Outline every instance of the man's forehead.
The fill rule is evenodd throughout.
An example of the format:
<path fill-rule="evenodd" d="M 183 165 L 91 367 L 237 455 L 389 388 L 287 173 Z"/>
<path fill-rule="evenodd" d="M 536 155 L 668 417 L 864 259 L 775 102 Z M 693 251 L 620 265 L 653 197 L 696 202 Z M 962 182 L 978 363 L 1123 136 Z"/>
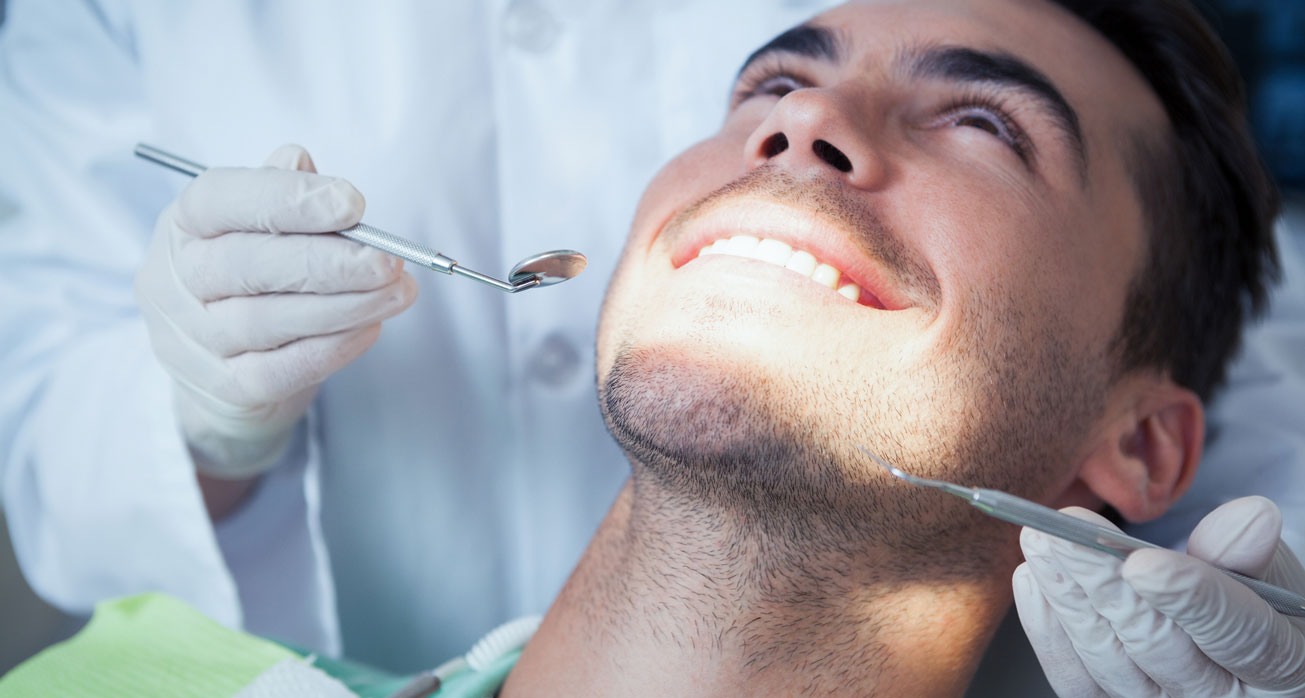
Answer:
<path fill-rule="evenodd" d="M 978 48 L 1012 50 L 1018 48 L 1029 52 L 1026 57 L 1039 62 L 1055 63 L 1067 53 L 1113 53 L 1113 47 L 1094 30 L 1052 0 L 852 0 L 818 14 L 808 23 L 831 30 L 839 42 L 839 48 L 850 49 L 849 54 L 882 54 L 908 44 L 964 41 Z"/>

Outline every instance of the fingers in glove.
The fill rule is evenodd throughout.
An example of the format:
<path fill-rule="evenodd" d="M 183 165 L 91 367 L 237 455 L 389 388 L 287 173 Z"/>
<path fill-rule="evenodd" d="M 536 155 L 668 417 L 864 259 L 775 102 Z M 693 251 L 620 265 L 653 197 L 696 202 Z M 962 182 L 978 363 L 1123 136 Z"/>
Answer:
<path fill-rule="evenodd" d="M 231 375 L 238 384 L 237 388 L 248 401 L 254 404 L 279 402 L 311 386 L 318 384 L 365 352 L 377 340 L 381 327 L 380 322 L 356 329 L 329 335 L 308 337 L 266 352 L 248 352 L 229 359 Z"/>
<path fill-rule="evenodd" d="M 233 297 L 207 304 L 202 318 L 204 326 L 191 329 L 191 334 L 214 355 L 231 358 L 246 352 L 271 350 L 302 338 L 332 334 L 373 324 L 397 315 L 412 304 L 417 294 L 416 282 L 410 274 L 403 273 L 394 282 L 381 288 L 365 292 L 326 294 L 291 293 Z"/>
<path fill-rule="evenodd" d="M 356 224 L 361 218 L 365 205 L 362 195 L 346 180 L 305 172 L 268 168 L 212 168 L 197 177 L 180 195 L 169 211 L 170 220 L 184 234 L 195 237 L 212 237 L 234 231 L 318 233 L 339 231 Z"/>
<path fill-rule="evenodd" d="M 1236 571 L 1257 578 L 1262 578 L 1273 559 L 1282 529 L 1282 519 L 1280 511 L 1272 501 L 1264 497 L 1252 496 L 1233 500 L 1224 504 L 1205 516 L 1192 532 L 1188 544 L 1188 554 L 1215 566 Z"/>
<path fill-rule="evenodd" d="M 1250 686 L 1271 690 L 1299 690 L 1305 686 L 1305 635 L 1283 616 L 1279 614 L 1247 587 L 1193 557 L 1166 550 L 1139 550 L 1130 555 L 1122 570 L 1123 578 L 1158 611 L 1166 615 L 1182 628 L 1208 657 Z"/>
<path fill-rule="evenodd" d="M 279 147 L 270 154 L 263 164 L 266 167 L 315 173 L 317 172 L 314 162 L 306 149 L 296 144 L 286 144 Z"/>
<path fill-rule="evenodd" d="M 1026 528 L 1021 531 L 1020 543 L 1033 578 L 1091 676 L 1109 696 L 1120 698 L 1161 698 L 1163 693 L 1153 680 L 1135 664 L 1108 619 L 1101 616 L 1079 583 L 1061 561 L 1054 546 L 1055 539 L 1041 532 Z M 1106 556 L 1112 569 L 1117 569 L 1119 560 Z"/>
<path fill-rule="evenodd" d="M 1209 660 L 1181 628 L 1168 617 L 1151 607 L 1121 576 L 1122 561 L 1103 552 L 1054 538 L 1047 543 L 1063 568 L 1076 582 L 1097 614 L 1108 622 L 1120 644 L 1135 666 L 1150 678 L 1166 694 L 1185 694 L 1197 686 L 1213 695 L 1222 695 L 1233 688 L 1235 681 L 1231 674 Z M 1119 530 L 1116 526 L 1100 515 L 1085 509 L 1074 507 L 1066 509 L 1066 513 L 1107 528 Z"/>
<path fill-rule="evenodd" d="M 1084 665 L 1056 615 L 1038 587 L 1027 562 L 1017 567 L 1012 577 L 1012 588 L 1019 618 L 1032 647 L 1052 688 L 1060 698 L 1108 698 Z"/>
<path fill-rule="evenodd" d="M 373 290 L 393 283 L 401 273 L 403 260 L 336 235 L 270 234 L 251 232 L 234 232 L 214 238 L 186 240 L 177 246 L 172 261 L 176 276 L 195 298 L 207 302 L 238 296 L 248 296 L 269 293 L 338 293 Z"/>

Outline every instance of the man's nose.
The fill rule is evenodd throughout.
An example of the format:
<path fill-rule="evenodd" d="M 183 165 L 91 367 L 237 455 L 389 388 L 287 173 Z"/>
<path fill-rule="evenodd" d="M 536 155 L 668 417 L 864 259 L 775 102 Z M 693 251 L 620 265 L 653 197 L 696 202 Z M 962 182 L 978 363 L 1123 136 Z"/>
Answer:
<path fill-rule="evenodd" d="M 853 106 L 831 89 L 807 88 L 794 91 L 781 98 L 764 121 L 751 135 L 745 147 L 749 168 L 755 168 L 767 163 L 781 166 L 800 176 L 835 175 L 857 188 L 870 189 L 880 186 L 885 174 L 883 156 L 871 145 L 870 134 L 872 125 L 866 117 L 859 116 Z"/>

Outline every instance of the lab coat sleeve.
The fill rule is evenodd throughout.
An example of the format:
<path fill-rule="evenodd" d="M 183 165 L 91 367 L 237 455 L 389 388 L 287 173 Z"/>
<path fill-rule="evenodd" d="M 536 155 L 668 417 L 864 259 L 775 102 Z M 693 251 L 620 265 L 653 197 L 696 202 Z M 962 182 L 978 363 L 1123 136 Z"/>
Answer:
<path fill-rule="evenodd" d="M 283 490 L 298 518 L 282 516 L 257 536 L 217 535 L 206 514 L 190 459 L 173 417 L 170 380 L 153 357 L 133 294 L 133 280 L 158 213 L 183 185 L 163 170 L 132 161 L 131 145 L 151 134 L 150 111 L 130 26 L 116 5 L 13 2 L 0 39 L 0 194 L 17 212 L 0 222 L 0 489 L 18 560 L 31 587 L 43 598 L 66 611 L 85 614 L 101 599 L 146 591 L 170 592 L 228 626 L 241 626 L 240 569 L 227 566 L 223 551 L 271 537 L 282 543 L 264 546 L 262 558 L 236 555 L 245 567 L 265 572 L 269 561 L 281 563 L 284 576 L 330 593 L 320 536 L 307 519 L 314 509 L 312 443 L 297 448 L 299 463 L 286 465 L 230 524 L 232 529 L 277 505 L 267 494 Z M 334 644 L 329 632 L 315 636 L 292 631 L 274 634 L 327 650 Z M 312 593 L 314 613 L 321 613 L 321 593 Z"/>
<path fill-rule="evenodd" d="M 1296 551 L 1305 551 L 1305 208 L 1297 205 L 1279 223 L 1276 232 L 1282 263 L 1283 282 L 1273 290 L 1271 306 L 1266 316 L 1246 329 L 1240 353 L 1231 366 L 1227 385 L 1207 408 L 1207 448 L 1190 490 L 1167 515 L 1152 523 L 1131 527 L 1130 533 L 1184 551 L 1188 535 L 1204 515 L 1222 503 L 1238 497 L 1257 494 L 1273 499 L 1284 513 L 1283 539 Z"/>

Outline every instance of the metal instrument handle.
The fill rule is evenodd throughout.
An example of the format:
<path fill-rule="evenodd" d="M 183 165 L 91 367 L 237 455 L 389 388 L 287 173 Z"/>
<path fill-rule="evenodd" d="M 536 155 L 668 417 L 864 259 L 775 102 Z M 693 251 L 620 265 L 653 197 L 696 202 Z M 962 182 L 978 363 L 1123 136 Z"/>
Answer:
<path fill-rule="evenodd" d="M 338 234 L 351 240 L 380 250 L 427 268 L 447 274 L 452 274 L 456 261 L 423 245 L 410 241 L 361 222 L 349 228 L 338 231 Z"/>
<path fill-rule="evenodd" d="M 1160 547 L 1153 544 L 1063 513 L 1049 507 L 996 490 L 979 488 L 973 491 L 971 504 L 990 515 L 1023 526 L 1027 526 L 1047 533 L 1053 536 L 1095 549 L 1125 560 L 1131 552 L 1138 549 Z"/>
<path fill-rule="evenodd" d="M 337 232 L 341 236 L 367 246 L 375 248 L 421 266 L 447 274 L 453 274 L 456 261 L 423 245 L 410 241 L 361 222 L 351 227 Z M 138 156 L 192 177 L 197 177 L 206 170 L 205 166 L 186 159 L 148 144 L 138 143 L 133 151 Z M 511 284 L 498 283 L 507 290 L 515 290 Z"/>
<path fill-rule="evenodd" d="M 1230 570 L 1218 568 L 1227 575 L 1247 586 L 1279 613 L 1296 617 L 1305 617 L 1305 597 L 1283 588 Z"/>

